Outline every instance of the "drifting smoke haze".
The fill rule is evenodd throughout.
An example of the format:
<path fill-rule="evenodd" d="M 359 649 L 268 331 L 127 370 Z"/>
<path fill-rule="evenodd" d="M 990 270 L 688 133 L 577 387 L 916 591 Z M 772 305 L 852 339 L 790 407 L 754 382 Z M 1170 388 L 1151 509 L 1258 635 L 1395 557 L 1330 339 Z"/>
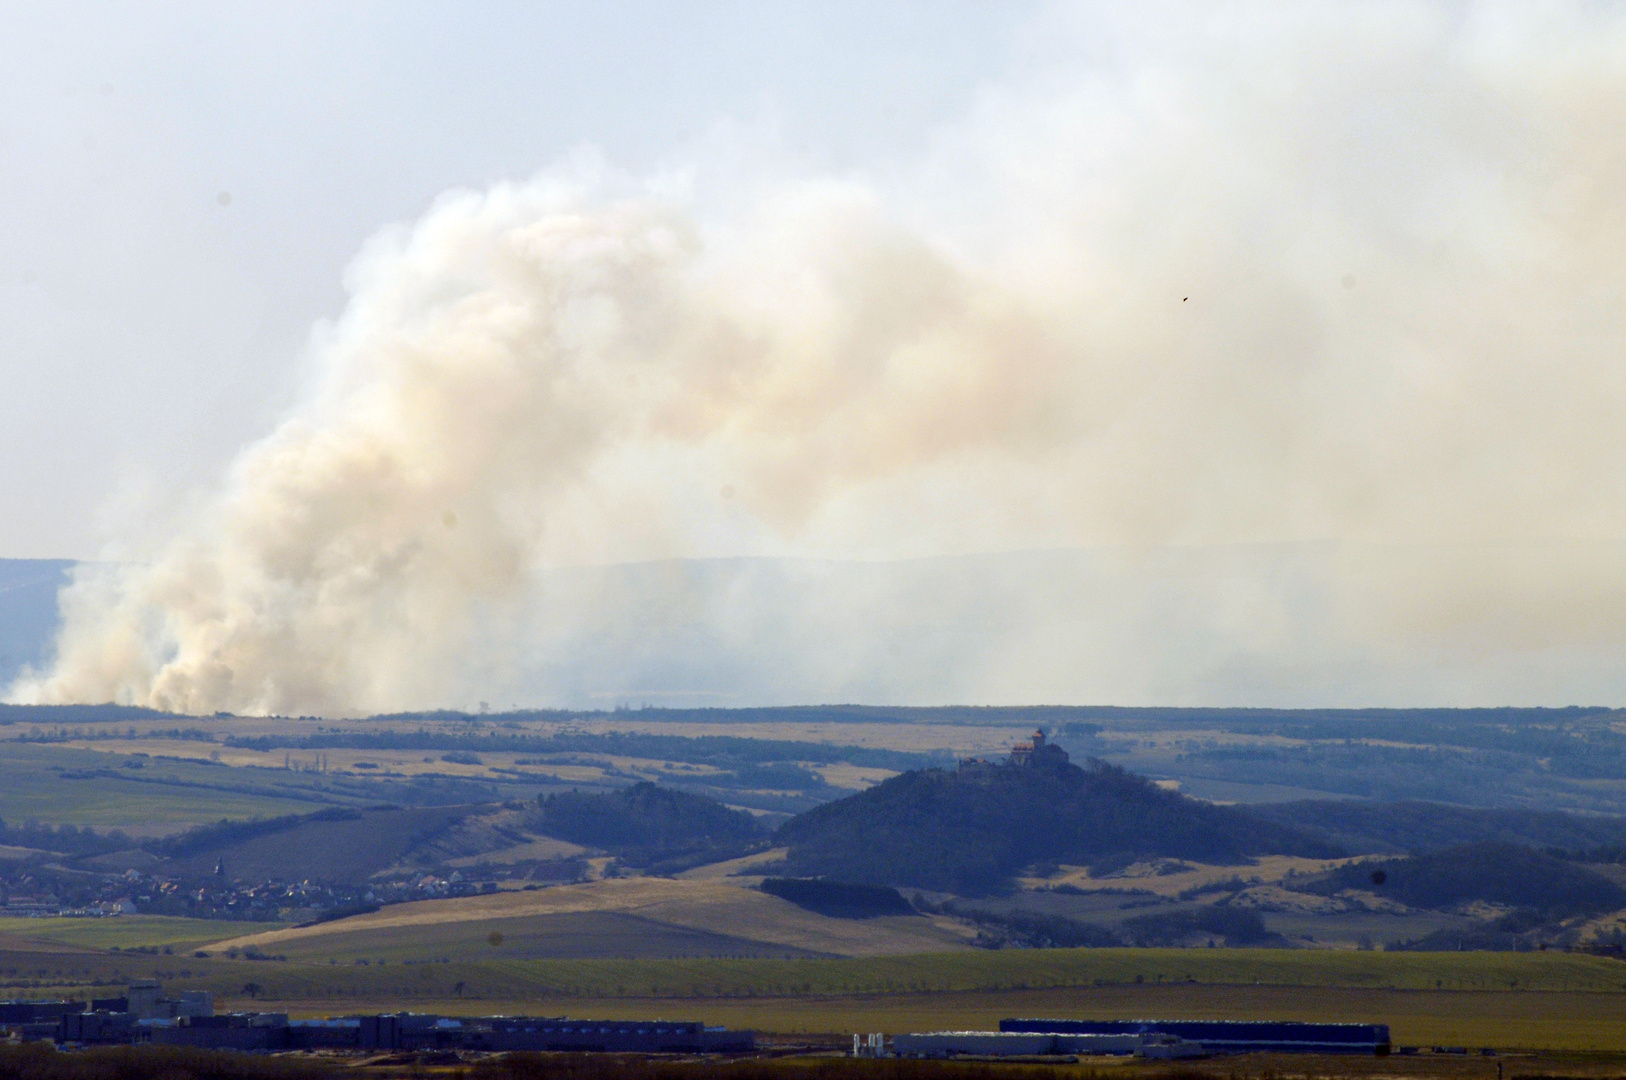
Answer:
<path fill-rule="evenodd" d="M 641 180 L 581 154 L 527 182 L 446 194 L 414 225 L 381 233 L 351 267 L 347 310 L 314 336 L 312 392 L 175 531 L 67 589 L 56 663 L 11 689 L 18 701 L 126 701 L 186 712 L 354 712 L 491 702 L 578 703 L 616 694 L 747 703 L 825 699 L 1319 704 L 1621 700 L 1626 598 L 1626 367 L 1621 361 L 1626 265 L 1626 24 L 1608 8 L 1311 5 L 1142 8 L 1127 18 L 1059 10 L 1028 31 L 1044 58 L 1027 76 L 985 89 L 971 113 L 909 166 L 830 178 L 737 163 L 759 158 L 719 139 L 681 167 Z"/>

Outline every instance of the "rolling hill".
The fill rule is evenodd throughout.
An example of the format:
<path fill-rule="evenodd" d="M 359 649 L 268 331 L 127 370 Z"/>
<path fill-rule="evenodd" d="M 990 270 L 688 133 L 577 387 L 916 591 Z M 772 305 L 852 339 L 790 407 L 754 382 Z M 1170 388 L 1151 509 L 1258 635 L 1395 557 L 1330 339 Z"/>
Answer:
<path fill-rule="evenodd" d="M 935 769 L 904 773 L 861 793 L 809 810 L 781 826 L 774 843 L 787 848 L 787 867 L 793 874 L 868 884 L 909 886 L 972 896 L 1005 890 L 1025 867 L 1042 863 L 1102 866 L 1156 855 L 1212 863 L 1241 863 L 1251 855 L 1268 853 L 1328 857 L 1344 854 L 1337 846 L 1292 827 L 1263 821 L 1233 808 L 1200 802 L 1160 788 L 1147 779 L 1095 760 L 1081 769 L 1052 747 L 1053 755 L 1029 764 L 976 764 L 953 772 Z"/>
<path fill-rule="evenodd" d="M 421 858 L 432 841 L 443 838 L 477 812 L 471 807 L 441 807 L 433 808 L 382 808 L 329 810 L 308 815 L 245 823 L 219 823 L 152 846 L 170 858 L 165 870 L 188 875 L 208 874 L 218 864 L 227 878 L 246 880 L 311 880 L 355 885 L 411 859 L 433 865 L 434 860 Z"/>
<path fill-rule="evenodd" d="M 648 868 L 656 872 L 675 872 L 703 864 L 736 858 L 767 846 L 768 830 L 753 816 L 706 797 L 642 782 L 608 794 L 557 793 L 539 798 L 536 828 L 549 836 L 612 852 L 630 865 Z"/>
<path fill-rule="evenodd" d="M 1256 817 L 1323 836 L 1328 842 L 1362 853 L 1421 853 L 1469 843 L 1496 842 L 1577 851 L 1609 847 L 1626 848 L 1626 818 L 1523 809 L 1463 807 L 1416 800 L 1389 802 L 1348 799 L 1300 801 L 1253 806 L 1248 811 Z"/>
<path fill-rule="evenodd" d="M 1449 848 L 1415 857 L 1346 865 L 1316 881 L 1295 885 L 1299 891 L 1333 894 L 1347 889 L 1366 890 L 1416 908 L 1443 909 L 1474 902 L 1524 909 L 1541 920 L 1556 920 L 1626 908 L 1626 889 L 1590 870 L 1514 844 L 1486 842 Z"/>

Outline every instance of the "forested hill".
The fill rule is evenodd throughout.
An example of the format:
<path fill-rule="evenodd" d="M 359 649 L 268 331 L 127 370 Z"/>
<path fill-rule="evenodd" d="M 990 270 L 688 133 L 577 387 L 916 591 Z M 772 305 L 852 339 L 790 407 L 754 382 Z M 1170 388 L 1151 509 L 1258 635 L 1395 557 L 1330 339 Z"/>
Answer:
<path fill-rule="evenodd" d="M 646 868 L 655 873 L 673 873 L 695 865 L 737 857 L 765 845 L 768 832 L 751 814 L 728 807 L 712 799 L 643 782 L 608 794 L 557 793 L 539 798 L 540 828 L 550 836 L 610 851 L 629 864 Z"/>
<path fill-rule="evenodd" d="M 1063 761 L 1037 765 L 986 765 L 955 771 L 932 769 L 903 773 L 859 794 L 809 810 L 781 826 L 775 842 L 788 847 L 788 866 L 793 873 L 861 883 L 908 886 L 972 895 L 1005 890 L 1024 867 L 1038 863 L 1121 864 L 1144 856 L 1182 858 L 1214 864 L 1237 863 L 1259 853 L 1333 857 L 1344 851 L 1295 827 L 1262 821 L 1236 809 L 1192 800 L 1119 768 L 1093 760 L 1084 768 Z"/>

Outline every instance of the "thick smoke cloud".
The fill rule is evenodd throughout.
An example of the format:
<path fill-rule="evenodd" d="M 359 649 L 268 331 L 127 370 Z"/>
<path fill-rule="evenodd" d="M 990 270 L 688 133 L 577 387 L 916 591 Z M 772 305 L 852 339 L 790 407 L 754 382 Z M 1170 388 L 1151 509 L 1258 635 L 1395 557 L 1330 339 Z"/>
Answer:
<path fill-rule="evenodd" d="M 1032 74 L 988 89 L 924 160 L 858 177 L 724 176 L 705 151 L 684 169 L 642 182 L 581 157 L 525 183 L 446 195 L 414 226 L 381 234 L 352 266 L 346 312 L 314 340 L 307 402 L 244 454 L 184 525 L 122 569 L 88 572 L 65 594 L 57 663 L 12 689 L 19 700 L 121 700 L 185 711 L 351 712 L 517 698 L 529 703 L 668 691 L 754 701 L 852 695 L 876 700 L 1483 701 L 1626 692 L 1611 660 L 1626 635 L 1626 451 L 1625 281 L 1626 23 L 1603 10 L 1396 5 L 1139 8 L 1131 17 L 1060 8 L 1031 30 Z M 745 554 L 838 562 L 672 564 L 612 571 L 609 565 Z M 951 558 L 1043 548 L 1073 555 Z"/>

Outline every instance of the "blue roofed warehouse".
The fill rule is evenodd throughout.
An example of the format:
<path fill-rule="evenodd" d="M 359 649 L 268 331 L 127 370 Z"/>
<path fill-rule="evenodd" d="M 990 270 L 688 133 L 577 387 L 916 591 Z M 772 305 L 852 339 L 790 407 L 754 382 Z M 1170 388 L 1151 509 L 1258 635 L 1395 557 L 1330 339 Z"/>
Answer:
<path fill-rule="evenodd" d="M 1387 1024 L 1315 1023 L 1287 1021 L 1177 1021 L 1131 1020 L 1007 1019 L 1000 1022 L 1000 1032 L 1025 1033 L 1059 1033 L 1101 1035 L 1166 1034 L 1200 1044 L 1207 1053 L 1241 1053 L 1260 1052 L 1388 1054 L 1391 1038 Z"/>

